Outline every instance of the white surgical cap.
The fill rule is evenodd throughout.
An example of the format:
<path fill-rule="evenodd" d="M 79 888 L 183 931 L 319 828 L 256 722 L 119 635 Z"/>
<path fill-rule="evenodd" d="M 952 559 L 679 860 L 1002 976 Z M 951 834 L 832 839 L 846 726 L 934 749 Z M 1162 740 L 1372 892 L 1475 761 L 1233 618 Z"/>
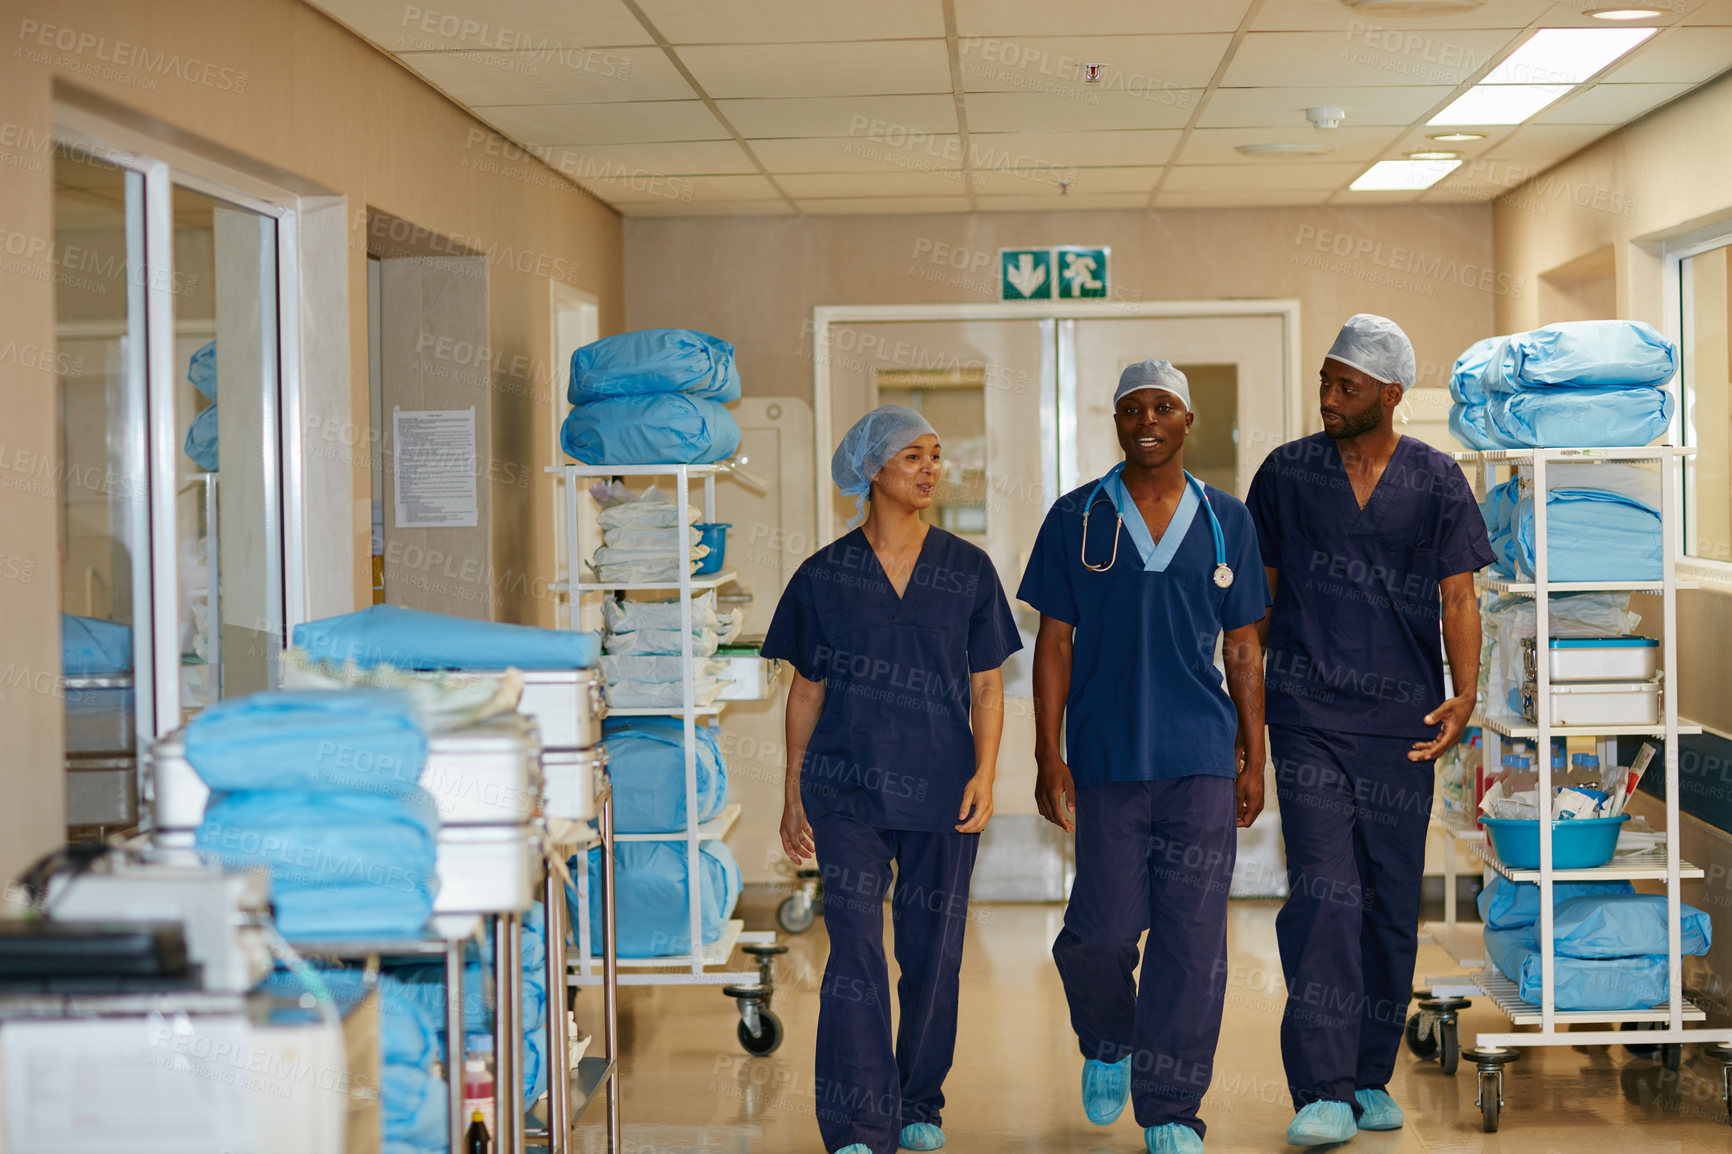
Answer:
<path fill-rule="evenodd" d="M 832 476 L 842 495 L 856 498 L 855 515 L 846 527 L 850 530 L 865 517 L 864 503 L 872 480 L 889 459 L 923 435 L 937 436 L 936 431 L 921 414 L 904 406 L 882 405 L 866 414 L 844 435 L 832 458 Z"/>
<path fill-rule="evenodd" d="M 1114 406 L 1128 393 L 1147 388 L 1163 390 L 1176 395 L 1183 403 L 1188 411 L 1191 407 L 1191 398 L 1188 381 L 1184 374 L 1168 361 L 1149 359 L 1124 368 L 1112 401 Z"/>
<path fill-rule="evenodd" d="M 1416 375 L 1416 358 L 1411 341 L 1400 327 L 1387 318 L 1373 314 L 1355 314 L 1344 324 L 1326 357 L 1356 369 L 1382 383 L 1400 384 L 1404 391 L 1414 386 Z"/>

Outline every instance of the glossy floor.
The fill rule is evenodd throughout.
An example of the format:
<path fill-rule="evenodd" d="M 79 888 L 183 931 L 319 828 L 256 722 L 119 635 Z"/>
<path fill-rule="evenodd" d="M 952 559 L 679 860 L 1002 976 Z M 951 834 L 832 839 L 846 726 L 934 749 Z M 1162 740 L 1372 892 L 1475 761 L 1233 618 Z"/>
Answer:
<path fill-rule="evenodd" d="M 786 1042 L 769 1058 L 750 1058 L 736 1045 L 734 1004 L 714 988 L 635 988 L 622 993 L 624 1146 L 628 1154 L 824 1154 L 812 1112 L 812 1062 L 817 996 L 827 945 L 821 920 L 782 957 L 775 1009 L 786 1025 Z M 1500 1133 L 1484 1134 L 1470 1067 L 1447 1079 L 1436 1065 L 1402 1053 L 1390 1091 L 1407 1113 L 1407 1127 L 1393 1133 L 1362 1133 L 1343 1149 L 1374 1154 L 1449 1151 L 1592 1154 L 1599 1151 L 1732 1152 L 1719 1066 L 1687 1049 L 1683 1070 L 1675 1076 L 1621 1048 L 1530 1048 L 1508 1073 Z M 1094 1127 L 1083 1118 L 1077 1091 L 1081 1062 L 1049 952 L 1062 913 L 1057 906 L 984 905 L 974 908 L 964 964 L 957 1061 L 946 1086 L 945 1126 L 950 1154 L 1140 1152 L 1144 1143 L 1128 1109 L 1112 1127 Z M 1292 1117 L 1276 1042 L 1282 995 L 1272 903 L 1234 903 L 1229 927 L 1233 966 L 1214 1083 L 1203 1109 L 1210 1151 L 1286 1151 L 1284 1128 Z M 1507 1028 L 1496 1008 L 1477 1004 L 1464 1015 L 1462 1033 Z M 1443 951 L 1428 945 L 1421 950 L 1420 973 L 1455 973 Z M 587 1153 L 604 1149 L 597 1127 L 584 1125 L 574 1148 Z M 749 920 L 769 926 L 759 909 L 748 909 Z"/>

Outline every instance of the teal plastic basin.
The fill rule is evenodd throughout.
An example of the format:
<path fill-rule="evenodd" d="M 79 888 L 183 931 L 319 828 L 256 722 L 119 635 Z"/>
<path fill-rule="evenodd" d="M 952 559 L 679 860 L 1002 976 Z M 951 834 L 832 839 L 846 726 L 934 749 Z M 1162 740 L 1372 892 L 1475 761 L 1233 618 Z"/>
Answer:
<path fill-rule="evenodd" d="M 708 547 L 710 551 L 700 562 L 698 568 L 693 571 L 695 576 L 713 575 L 722 571 L 724 565 L 727 530 L 731 527 L 731 523 L 697 523 L 692 526 L 700 532 L 700 544 Z"/>
<path fill-rule="evenodd" d="M 1608 863 L 1614 854 L 1621 825 L 1631 816 L 1625 813 L 1616 817 L 1557 820 L 1552 821 L 1553 869 L 1577 869 L 1597 867 Z M 1540 868 L 1540 845 L 1537 820 L 1501 819 L 1487 817 L 1480 820 L 1487 830 L 1494 850 L 1501 862 L 1510 868 L 1535 869 Z"/>

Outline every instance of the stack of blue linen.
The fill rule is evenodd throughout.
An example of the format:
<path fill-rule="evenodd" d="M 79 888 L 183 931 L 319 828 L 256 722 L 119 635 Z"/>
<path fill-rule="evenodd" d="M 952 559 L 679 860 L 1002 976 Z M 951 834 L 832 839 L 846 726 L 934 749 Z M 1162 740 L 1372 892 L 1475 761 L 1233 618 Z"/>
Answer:
<path fill-rule="evenodd" d="M 453 669 L 500 670 L 510 667 L 528 671 L 565 670 L 593 667 L 601 648 L 598 634 L 477 620 L 381 604 L 348 613 L 298 625 L 293 632 L 294 644 L 315 659 L 342 663 L 350 660 L 363 669 L 384 665 L 407 670 L 436 670 Z"/>
<path fill-rule="evenodd" d="M 1642 446 L 1665 433 L 1675 407 L 1675 398 L 1665 387 L 1677 370 L 1678 348 L 1673 342 L 1645 323 L 1622 319 L 1555 323 L 1529 332 L 1478 341 L 1458 358 L 1451 377 L 1451 430 L 1469 449 Z"/>
<path fill-rule="evenodd" d="M 193 353 L 189 361 L 187 379 L 200 394 L 212 402 L 198 413 L 190 424 L 183 443 L 183 451 L 202 471 L 218 472 L 220 459 L 217 397 L 216 354 L 216 341 L 213 339 Z"/>
<path fill-rule="evenodd" d="M 1559 1011 L 1617 1011 L 1648 1007 L 1665 1002 L 1668 996 L 1666 900 L 1663 896 L 1636 894 L 1627 883 L 1554 883 L 1553 938 L 1553 997 Z M 1488 957 L 1504 976 L 1517 984 L 1522 999 L 1537 1006 L 1543 998 L 1543 968 L 1538 935 L 1539 885 L 1496 877 L 1480 894 L 1479 905 L 1486 926 L 1484 934 Z M 1713 939 L 1710 918 L 1697 908 L 1681 905 L 1680 956 L 1706 955 Z"/>
<path fill-rule="evenodd" d="M 419 934 L 428 923 L 437 886 L 436 842 L 439 825 L 433 799 L 417 786 L 426 756 L 426 739 L 413 700 L 404 694 L 375 690 L 262 693 L 218 703 L 188 724 L 185 737 L 187 760 L 212 792 L 194 846 L 233 868 L 264 867 L 271 875 L 277 926 L 286 937 L 302 939 Z"/>
<path fill-rule="evenodd" d="M 723 405 L 741 397 L 741 385 L 732 344 L 705 333 L 679 329 L 654 329 L 626 333 L 596 341 L 573 352 L 567 398 L 574 406 L 562 427 L 561 442 L 567 454 L 590 465 L 710 463 L 732 456 L 741 441 L 741 429 Z"/>
<path fill-rule="evenodd" d="M 683 719 L 665 717 L 642 717 L 607 721 L 604 730 L 613 787 L 615 831 L 622 833 L 657 833 L 683 831 L 687 824 L 686 788 Z M 697 823 L 716 817 L 728 802 L 727 768 L 712 729 L 699 722 L 696 727 Z"/>
<path fill-rule="evenodd" d="M 691 952 L 690 894 L 687 843 L 683 840 L 618 842 L 615 846 L 615 945 L 618 958 L 660 957 Z M 723 841 L 706 840 L 699 843 L 700 899 L 700 932 L 703 945 L 720 939 L 741 894 L 741 875 L 736 859 Z M 587 863 L 575 856 L 568 861 L 572 870 L 587 869 L 592 953 L 600 954 L 604 922 L 602 917 L 601 850 L 597 848 L 588 852 Z M 585 913 L 579 907 L 576 886 L 567 886 L 567 899 L 574 927 Z"/>

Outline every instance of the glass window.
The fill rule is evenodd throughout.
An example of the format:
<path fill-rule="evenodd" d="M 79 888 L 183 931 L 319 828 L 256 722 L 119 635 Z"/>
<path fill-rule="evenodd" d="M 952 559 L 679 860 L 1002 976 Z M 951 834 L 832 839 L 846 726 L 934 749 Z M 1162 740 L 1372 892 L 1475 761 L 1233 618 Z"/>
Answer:
<path fill-rule="evenodd" d="M 986 370 L 980 366 L 938 371 L 879 371 L 876 378 L 879 404 L 897 404 L 916 410 L 944 434 L 941 478 L 925 518 L 943 529 L 960 534 L 984 535 L 987 531 L 987 497 Z"/>
<path fill-rule="evenodd" d="M 1732 309 L 1729 281 L 1732 247 L 1719 247 L 1680 261 L 1683 342 L 1680 378 L 1684 443 L 1699 450 L 1685 464 L 1685 553 L 1717 561 L 1732 561 L 1732 475 L 1729 471 L 1729 452 L 1732 446 L 1732 376 L 1729 372 L 1729 313 Z"/>

